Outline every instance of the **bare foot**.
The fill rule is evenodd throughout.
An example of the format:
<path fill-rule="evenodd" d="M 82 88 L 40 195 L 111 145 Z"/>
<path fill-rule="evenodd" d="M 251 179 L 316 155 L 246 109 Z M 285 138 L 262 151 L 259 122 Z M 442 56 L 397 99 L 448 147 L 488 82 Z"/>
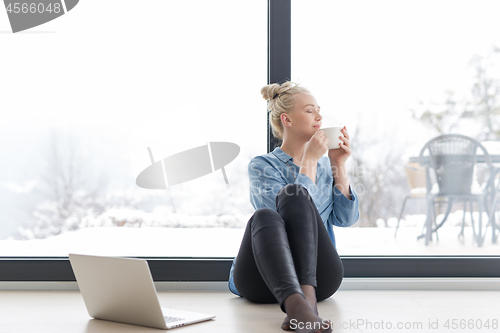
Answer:
<path fill-rule="evenodd" d="M 297 293 L 289 296 L 285 301 L 285 307 L 287 314 L 287 318 L 289 318 L 288 327 L 283 328 L 288 330 L 294 330 L 300 333 L 317 333 L 321 332 L 327 333 L 332 331 L 330 322 L 320 318 L 310 306 L 302 295 Z"/>
<path fill-rule="evenodd" d="M 314 287 L 309 285 L 301 285 L 301 288 L 304 294 L 306 301 L 317 316 L 318 314 L 317 305 L 316 292 Z M 281 326 L 282 330 L 289 331 L 293 331 L 295 330 L 290 327 L 290 319 L 287 315 Z"/>

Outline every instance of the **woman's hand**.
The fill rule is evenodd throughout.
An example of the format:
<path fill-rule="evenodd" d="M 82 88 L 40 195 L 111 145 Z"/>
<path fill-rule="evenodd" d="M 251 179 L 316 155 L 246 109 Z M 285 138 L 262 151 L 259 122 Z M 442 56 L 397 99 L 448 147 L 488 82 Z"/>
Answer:
<path fill-rule="evenodd" d="M 321 129 L 313 134 L 309 141 L 306 143 L 304 151 L 302 160 L 312 160 L 317 162 L 326 152 L 328 149 L 328 143 L 329 141 L 325 134 Z"/>
<path fill-rule="evenodd" d="M 340 166 L 345 165 L 345 163 L 351 154 L 352 152 L 349 141 L 349 136 L 347 132 L 345 125 L 341 130 L 343 136 L 339 137 L 343 142 L 339 144 L 340 148 L 338 149 L 331 149 L 327 152 L 330 159 L 331 166 Z"/>

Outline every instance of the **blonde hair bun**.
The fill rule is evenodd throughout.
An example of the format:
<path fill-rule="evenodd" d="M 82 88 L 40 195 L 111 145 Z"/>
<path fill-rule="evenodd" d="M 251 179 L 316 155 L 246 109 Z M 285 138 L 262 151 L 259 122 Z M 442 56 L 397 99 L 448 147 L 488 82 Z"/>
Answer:
<path fill-rule="evenodd" d="M 269 112 L 269 120 L 271 124 L 272 132 L 275 137 L 281 140 L 283 139 L 283 126 L 281 122 L 281 114 L 291 112 L 293 108 L 293 95 L 300 93 L 311 93 L 305 88 L 298 85 L 298 83 L 287 81 L 281 84 L 274 83 L 264 86 L 261 90 L 262 97 L 268 101 L 267 108 Z"/>
<path fill-rule="evenodd" d="M 278 84 L 274 83 L 263 87 L 261 90 L 262 97 L 266 100 L 271 100 L 276 94 L 280 94 L 281 93 L 280 88 L 282 87 Z"/>

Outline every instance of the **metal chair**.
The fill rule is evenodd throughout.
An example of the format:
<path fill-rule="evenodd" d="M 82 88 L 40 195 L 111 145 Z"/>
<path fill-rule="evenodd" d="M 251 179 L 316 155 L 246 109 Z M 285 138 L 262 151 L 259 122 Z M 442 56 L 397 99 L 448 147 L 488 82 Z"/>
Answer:
<path fill-rule="evenodd" d="M 427 142 L 422 149 L 419 156 L 420 164 L 426 165 L 427 193 L 427 204 L 428 210 L 425 231 L 419 238 L 425 237 L 425 242 L 427 246 L 433 235 L 446 221 L 451 211 L 452 206 L 455 201 L 464 201 L 464 218 L 467 203 L 470 203 L 472 227 L 475 241 L 481 247 L 484 239 L 482 232 L 482 213 L 487 207 L 487 198 L 488 194 L 486 190 L 481 193 L 472 193 L 472 187 L 474 171 L 478 158 L 478 150 L 483 151 L 482 161 L 487 166 L 489 175 L 494 174 L 490 156 L 485 148 L 475 139 L 460 134 L 450 134 L 436 137 Z M 443 220 L 433 228 L 431 220 L 435 219 L 433 206 L 436 200 L 447 200 L 448 206 Z M 431 193 L 430 182 L 430 169 L 434 171 L 438 186 L 438 193 Z M 478 229 L 476 233 L 475 223 L 472 217 L 473 202 L 477 202 L 479 214 Z M 463 233 L 465 223 L 463 222 L 460 237 Z"/>
<path fill-rule="evenodd" d="M 410 193 L 405 197 L 399 216 L 397 226 L 395 232 L 394 237 L 396 237 L 402 216 L 408 199 L 426 199 L 427 192 L 426 183 L 426 175 L 425 168 L 418 163 L 408 163 L 404 165 L 405 171 L 407 178 L 408 184 L 410 188 Z"/>

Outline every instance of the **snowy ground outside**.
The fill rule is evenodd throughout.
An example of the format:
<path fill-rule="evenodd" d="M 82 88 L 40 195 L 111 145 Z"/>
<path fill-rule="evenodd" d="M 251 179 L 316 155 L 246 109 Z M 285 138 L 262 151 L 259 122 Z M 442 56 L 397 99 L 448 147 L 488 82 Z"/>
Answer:
<path fill-rule="evenodd" d="M 44 239 L 22 240 L 9 239 L 0 241 L 0 255 L 6 257 L 31 256 L 66 256 L 70 253 L 75 253 L 116 256 L 153 257 L 233 257 L 237 254 L 244 228 L 180 228 L 158 227 L 88 227 Z M 394 238 L 396 219 L 389 220 L 386 228 L 382 222 L 377 228 L 335 228 L 338 251 L 340 255 L 498 255 L 500 251 L 500 243 L 491 244 L 491 228 L 487 228 L 487 235 L 483 246 L 479 247 L 472 240 L 472 229 L 469 225 L 470 220 L 466 219 L 465 237 L 458 239 L 461 226 L 462 212 L 458 211 L 450 216 L 450 220 L 438 231 L 439 241 L 434 240 L 426 247 L 423 239 L 417 240 L 417 236 L 421 233 L 425 215 L 416 215 L 406 216 L 407 220 L 402 220 L 397 236 Z"/>

